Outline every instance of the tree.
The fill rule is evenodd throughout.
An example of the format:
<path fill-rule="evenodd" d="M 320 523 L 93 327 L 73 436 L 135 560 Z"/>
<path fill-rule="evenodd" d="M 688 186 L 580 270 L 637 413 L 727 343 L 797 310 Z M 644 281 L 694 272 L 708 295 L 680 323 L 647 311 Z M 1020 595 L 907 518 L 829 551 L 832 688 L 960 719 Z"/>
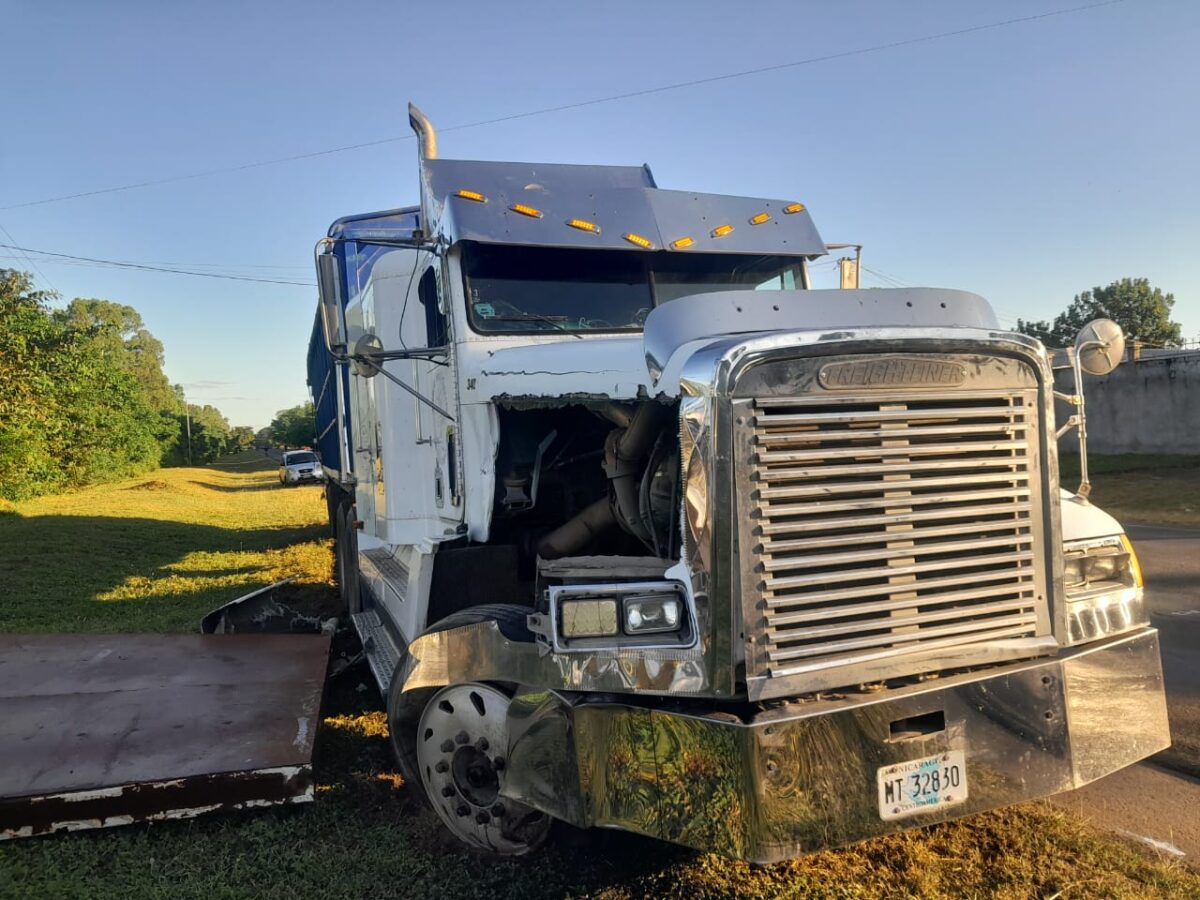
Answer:
<path fill-rule="evenodd" d="M 218 409 L 210 405 L 186 404 L 186 411 L 177 414 L 178 425 L 184 435 L 180 442 L 172 449 L 169 460 L 170 465 L 201 465 L 212 462 L 229 451 L 231 429 L 228 422 Z M 190 443 L 187 435 L 190 429 Z"/>
<path fill-rule="evenodd" d="M 169 412 L 182 411 L 182 404 L 176 391 L 163 372 L 164 359 L 163 346 L 144 326 L 141 316 L 133 307 L 105 300 L 90 298 L 76 298 L 65 309 L 55 313 L 55 318 L 79 333 L 89 335 L 106 359 L 135 377 L 143 389 L 146 400 L 153 408 Z"/>
<path fill-rule="evenodd" d="M 162 421 L 149 403 L 142 385 L 122 359 L 109 331 L 116 326 L 49 309 L 50 294 L 34 290 L 28 273 L 0 269 L 0 496 L 17 499 L 51 491 L 135 474 L 157 466 L 161 452 L 157 434 Z"/>
<path fill-rule="evenodd" d="M 1055 317 L 1054 322 L 1018 320 L 1017 330 L 1040 340 L 1049 347 L 1064 347 L 1073 344 L 1076 335 L 1084 325 L 1096 318 L 1110 318 L 1122 327 L 1127 339 L 1141 341 L 1153 346 L 1178 346 L 1182 339 L 1181 325 L 1169 319 L 1175 296 L 1152 287 L 1146 278 L 1124 278 L 1110 284 L 1078 294 L 1064 312 Z"/>
<path fill-rule="evenodd" d="M 39 485 L 53 486 L 60 479 L 52 447 L 60 416 L 56 403 L 56 370 L 70 343 L 65 331 L 49 318 L 46 305 L 53 295 L 33 289 L 32 278 L 26 273 L 5 269 L 0 271 L 0 496 L 17 499 L 36 493 Z"/>
<path fill-rule="evenodd" d="M 272 441 L 276 444 L 283 447 L 311 446 L 315 443 L 316 437 L 315 408 L 311 401 L 294 407 L 278 411 L 269 428 Z"/>
<path fill-rule="evenodd" d="M 234 426 L 230 432 L 229 449 L 231 452 L 249 449 L 255 444 L 255 431 L 249 426 Z"/>

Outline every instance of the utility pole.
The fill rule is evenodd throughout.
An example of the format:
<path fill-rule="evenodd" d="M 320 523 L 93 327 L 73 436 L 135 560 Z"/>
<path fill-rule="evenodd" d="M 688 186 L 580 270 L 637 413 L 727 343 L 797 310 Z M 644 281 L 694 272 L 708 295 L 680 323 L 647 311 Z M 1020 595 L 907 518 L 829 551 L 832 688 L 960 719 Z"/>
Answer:
<path fill-rule="evenodd" d="M 185 416 L 187 443 L 187 454 L 189 467 L 193 465 L 192 458 L 192 445 L 190 421 L 190 407 L 185 398 Z"/>

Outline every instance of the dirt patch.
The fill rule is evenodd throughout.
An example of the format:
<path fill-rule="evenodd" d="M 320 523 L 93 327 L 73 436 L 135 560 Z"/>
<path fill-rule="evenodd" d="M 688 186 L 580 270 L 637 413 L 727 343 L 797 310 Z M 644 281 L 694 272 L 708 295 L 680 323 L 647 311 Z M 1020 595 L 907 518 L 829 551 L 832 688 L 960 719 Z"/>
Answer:
<path fill-rule="evenodd" d="M 156 480 L 150 480 L 136 484 L 124 489 L 128 491 L 160 491 L 169 489 L 170 485 L 164 481 L 155 479 Z"/>

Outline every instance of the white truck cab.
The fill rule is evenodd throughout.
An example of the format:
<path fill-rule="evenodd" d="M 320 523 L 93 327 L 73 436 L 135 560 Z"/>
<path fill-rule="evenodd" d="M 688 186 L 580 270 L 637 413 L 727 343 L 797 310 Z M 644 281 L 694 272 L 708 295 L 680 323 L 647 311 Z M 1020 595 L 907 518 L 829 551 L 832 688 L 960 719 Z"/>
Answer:
<path fill-rule="evenodd" d="M 545 840 L 553 820 L 623 829 L 762 862 L 1075 788 L 1162 749 L 1169 743 L 1156 632 L 1147 623 L 1136 556 L 1116 521 L 1059 486 L 1054 401 L 1072 407 L 1067 426 L 1082 423 L 1082 396 L 1054 393 L 1050 356 L 1036 340 L 1002 330 L 982 297 L 944 289 L 812 291 L 807 266 L 827 250 L 802 202 L 660 190 L 648 169 L 441 160 L 431 125 L 416 109 L 422 206 L 340 219 L 316 248 L 322 300 L 308 356 L 343 594 L 387 704 L 395 749 L 407 780 L 422 787 L 447 827 L 468 844 L 500 853 L 524 854 Z M 1077 370 L 1110 368 L 1117 335 L 1093 333 L 1071 358 Z"/>

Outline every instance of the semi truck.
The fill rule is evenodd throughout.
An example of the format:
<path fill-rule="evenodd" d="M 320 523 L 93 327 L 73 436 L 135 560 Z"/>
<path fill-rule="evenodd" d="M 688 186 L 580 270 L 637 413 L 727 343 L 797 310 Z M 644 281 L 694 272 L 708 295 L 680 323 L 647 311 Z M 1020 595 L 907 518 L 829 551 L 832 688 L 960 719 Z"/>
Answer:
<path fill-rule="evenodd" d="M 761 863 L 1073 789 L 1145 758 L 1169 744 L 1157 633 L 1148 622 L 1137 555 L 1119 523 L 1089 502 L 1086 472 L 1078 491 L 1061 488 L 1056 440 L 1083 420 L 1082 373 L 1111 370 L 1124 343 L 1113 323 L 1095 322 L 1066 353 L 1075 390 L 1054 390 L 1055 357 L 1035 339 L 1001 328 L 990 305 L 976 294 L 947 289 L 814 289 L 810 266 L 829 252 L 803 201 L 659 189 L 650 168 L 442 159 L 432 123 L 410 104 L 418 151 L 419 205 L 339 218 L 314 248 L 320 298 L 308 358 L 339 586 L 385 704 L 400 772 L 459 840 L 492 854 L 523 855 L 545 842 L 554 823 L 621 829 Z"/>

